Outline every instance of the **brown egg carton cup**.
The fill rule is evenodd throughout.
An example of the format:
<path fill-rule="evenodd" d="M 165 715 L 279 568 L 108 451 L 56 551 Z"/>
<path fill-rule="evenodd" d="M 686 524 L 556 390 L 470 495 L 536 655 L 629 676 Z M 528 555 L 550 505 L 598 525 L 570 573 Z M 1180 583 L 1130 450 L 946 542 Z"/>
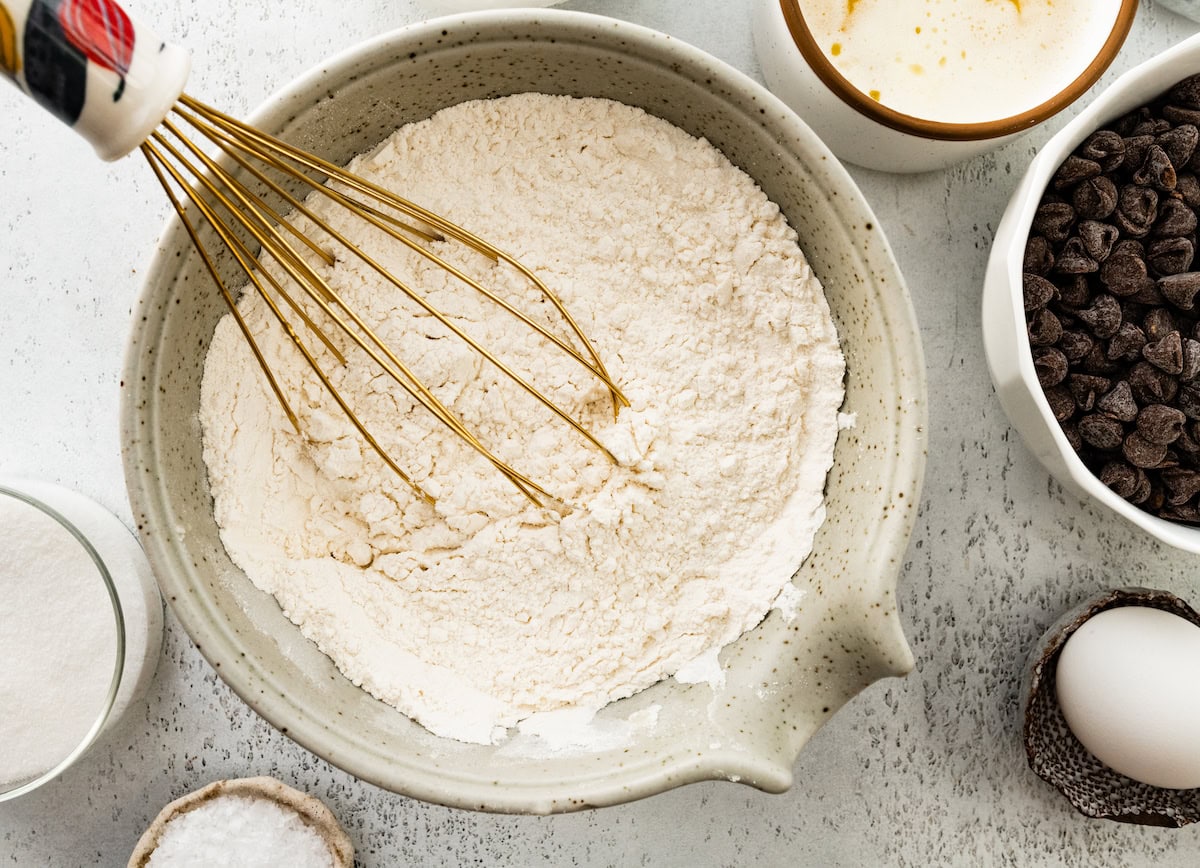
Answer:
<path fill-rule="evenodd" d="M 236 796 L 271 800 L 296 812 L 304 823 L 315 831 L 328 846 L 335 868 L 354 868 L 354 851 L 351 842 L 330 810 L 319 800 L 269 777 L 246 778 L 219 780 L 173 801 L 162 810 L 139 840 L 128 863 L 128 868 L 145 868 L 158 843 L 164 828 L 172 819 L 222 796 Z"/>
<path fill-rule="evenodd" d="M 1086 816 L 1133 824 L 1166 827 L 1181 827 L 1200 820 L 1200 789 L 1165 789 L 1144 784 L 1117 773 L 1096 759 L 1071 732 L 1059 706 L 1056 694 L 1056 669 L 1059 655 L 1068 638 L 1087 620 L 1105 610 L 1122 606 L 1139 605 L 1170 612 L 1200 626 L 1200 614 L 1170 592 L 1139 588 L 1124 588 L 1107 591 L 1064 614 L 1044 635 L 1029 658 L 1023 694 L 1025 698 L 1023 737 L 1028 760 L 1032 770 L 1062 793 L 1076 809 Z"/>

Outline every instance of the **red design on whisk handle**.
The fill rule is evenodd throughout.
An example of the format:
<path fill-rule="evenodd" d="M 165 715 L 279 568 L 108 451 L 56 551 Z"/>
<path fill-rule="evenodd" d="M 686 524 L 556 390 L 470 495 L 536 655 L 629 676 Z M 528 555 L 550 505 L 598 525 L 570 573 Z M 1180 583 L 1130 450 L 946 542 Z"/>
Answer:
<path fill-rule="evenodd" d="M 190 64 L 186 51 L 161 39 L 152 29 L 132 18 L 113 0 L 0 0 L 0 69 L 26 93 L 88 140 L 103 159 L 113 160 L 133 150 L 151 134 L 181 94 Z"/>
<path fill-rule="evenodd" d="M 129 70 L 134 51 L 135 37 L 133 24 L 122 8 L 111 0 L 62 0 L 57 16 L 66 38 L 92 62 L 118 74 L 120 83 L 113 97 L 114 101 L 120 99 L 125 87 L 125 77 Z"/>

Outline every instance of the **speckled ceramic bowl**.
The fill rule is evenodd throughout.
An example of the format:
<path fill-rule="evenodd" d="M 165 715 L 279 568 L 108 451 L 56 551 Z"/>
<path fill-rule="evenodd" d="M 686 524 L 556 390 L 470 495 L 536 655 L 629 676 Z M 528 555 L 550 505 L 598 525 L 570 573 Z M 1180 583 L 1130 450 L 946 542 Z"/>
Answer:
<path fill-rule="evenodd" d="M 844 169 L 796 115 L 754 82 L 719 61 L 660 33 L 601 17 L 558 11 L 511 11 L 443 19 L 392 32 L 330 60 L 273 98 L 251 119 L 259 126 L 339 162 L 371 148 L 400 125 L 462 100 L 531 91 L 611 98 L 640 106 L 709 141 L 756 179 L 786 214 L 825 286 L 849 361 L 847 412 L 856 414 L 857 424 L 841 433 L 829 482 L 828 518 L 795 582 L 806 592 L 798 615 L 789 622 L 777 611 L 721 655 L 727 683 L 715 696 L 712 687 L 666 681 L 603 710 L 600 717 L 621 719 L 656 703 L 659 718 L 627 744 L 602 750 L 538 755 L 512 743 L 499 747 L 468 745 L 436 737 L 351 684 L 229 560 L 218 538 L 201 452 L 197 412 L 203 358 L 217 320 L 225 311 L 179 225 L 169 225 L 149 275 L 128 351 L 122 418 L 128 488 L 142 538 L 170 605 L 201 650 L 234 691 L 281 731 L 334 764 L 390 790 L 447 805 L 508 812 L 554 812 L 624 802 L 696 780 L 729 779 L 778 793 L 792 785 L 792 767 L 802 746 L 831 714 L 875 679 L 908 673 L 913 662 L 897 616 L 895 585 L 916 510 L 925 459 L 926 398 L 923 359 L 910 302 L 892 254 L 870 210 Z"/>
<path fill-rule="evenodd" d="M 1057 422 L 1037 378 L 1025 321 L 1022 273 L 1025 247 L 1036 209 L 1057 168 L 1089 134 L 1139 106 L 1151 102 L 1177 82 L 1200 71 L 1200 36 L 1194 36 L 1122 74 L 1087 108 L 1047 142 L 1032 163 L 1010 200 L 996 233 L 989 260 L 982 299 L 983 344 L 998 397 L 1011 422 L 1033 454 L 1064 486 L 1081 497 L 1091 498 L 1164 543 L 1192 553 L 1200 553 L 1200 528 L 1164 520 L 1126 501 L 1101 482 L 1076 453 Z"/>

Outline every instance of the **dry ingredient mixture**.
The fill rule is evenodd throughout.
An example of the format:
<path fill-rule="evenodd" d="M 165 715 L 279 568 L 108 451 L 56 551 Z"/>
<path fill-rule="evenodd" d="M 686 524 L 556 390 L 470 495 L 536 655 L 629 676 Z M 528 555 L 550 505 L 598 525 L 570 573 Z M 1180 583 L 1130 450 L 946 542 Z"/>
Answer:
<path fill-rule="evenodd" d="M 224 795 L 179 815 L 166 824 L 147 863 L 147 868 L 333 868 L 335 862 L 329 847 L 317 832 L 306 824 L 296 811 L 268 799 L 234 795 Z"/>
<path fill-rule="evenodd" d="M 508 727 L 542 711 L 594 709 L 651 685 L 725 645 L 759 622 L 799 567 L 824 516 L 823 489 L 837 432 L 845 368 L 826 301 L 778 207 L 711 145 L 643 112 L 611 101 L 528 94 L 459 105 L 404 129 L 351 168 L 459 222 L 516 256 L 560 294 L 633 404 L 614 422 L 606 390 L 584 370 L 439 272 L 396 250 L 384 264 L 410 281 L 592 430 L 621 459 L 617 466 L 517 390 L 462 343 L 350 261 L 339 262 L 334 278 L 349 301 L 497 453 L 552 490 L 569 507 L 561 512 L 539 509 L 369 365 L 333 366 L 336 384 L 396 458 L 439 499 L 435 508 L 418 499 L 366 448 L 250 293 L 240 305 L 300 415 L 311 442 L 295 436 L 229 316 L 219 324 L 206 363 L 201 410 L 205 455 L 223 542 L 233 559 L 353 681 L 437 734 L 479 744 L 500 741 Z M 536 293 L 510 271 L 469 254 L 464 261 L 547 322 L 558 323 Z M 359 224 L 346 228 L 374 252 L 384 243 Z"/>

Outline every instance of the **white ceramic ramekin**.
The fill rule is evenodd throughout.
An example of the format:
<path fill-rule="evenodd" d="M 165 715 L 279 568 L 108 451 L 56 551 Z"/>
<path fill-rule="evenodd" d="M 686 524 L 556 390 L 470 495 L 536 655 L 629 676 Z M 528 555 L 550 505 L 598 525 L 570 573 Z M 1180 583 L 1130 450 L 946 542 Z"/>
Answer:
<path fill-rule="evenodd" d="M 865 167 L 890 172 L 920 172 L 943 168 L 993 149 L 1040 124 L 1073 103 L 1094 84 L 1115 57 L 1131 27 L 1138 0 L 1124 0 L 1114 27 L 1098 54 L 1067 88 L 1043 103 L 1019 115 L 983 123 L 942 123 L 895 112 L 861 92 L 839 73 L 815 41 L 802 15 L 803 0 L 755 0 L 753 28 L 757 53 L 768 87 L 798 113 L 840 159 Z"/>
<path fill-rule="evenodd" d="M 1080 496 L 1092 498 L 1164 542 L 1190 552 L 1200 553 L 1200 530 L 1151 515 L 1112 492 L 1085 465 L 1072 448 L 1052 412 L 1036 377 L 1024 314 L 1022 279 L 1024 249 L 1033 218 L 1043 193 L 1060 164 L 1094 130 L 1153 99 L 1182 79 L 1200 71 L 1200 36 L 1194 36 L 1123 74 L 1077 117 L 1050 140 L 1033 161 L 1013 195 L 998 228 L 988 264 L 983 295 L 983 337 L 986 356 L 998 396 L 1013 426 L 1036 457 L 1062 484 Z"/>

